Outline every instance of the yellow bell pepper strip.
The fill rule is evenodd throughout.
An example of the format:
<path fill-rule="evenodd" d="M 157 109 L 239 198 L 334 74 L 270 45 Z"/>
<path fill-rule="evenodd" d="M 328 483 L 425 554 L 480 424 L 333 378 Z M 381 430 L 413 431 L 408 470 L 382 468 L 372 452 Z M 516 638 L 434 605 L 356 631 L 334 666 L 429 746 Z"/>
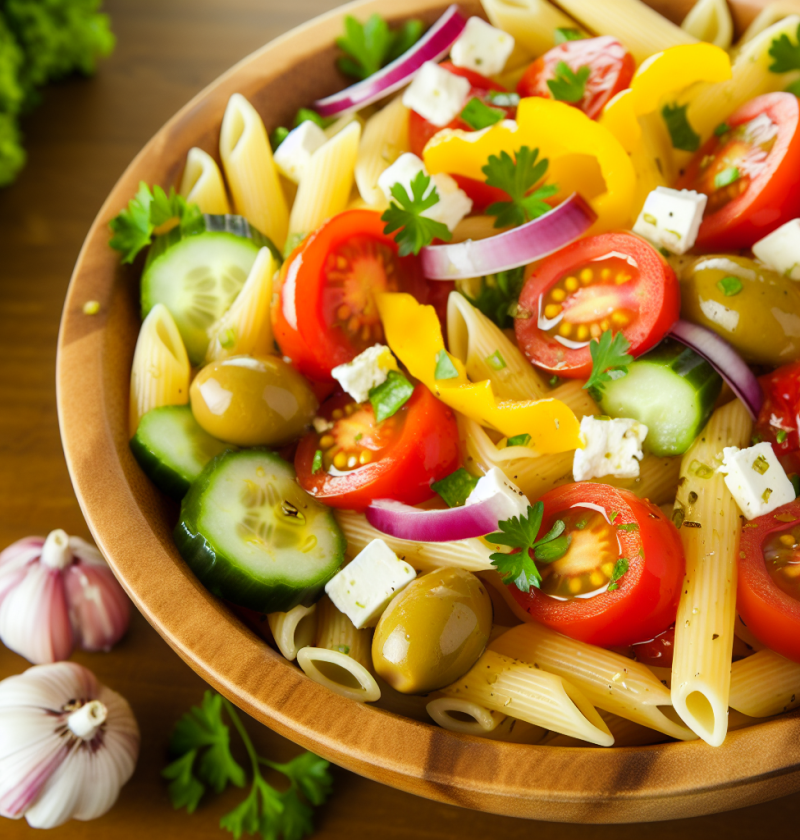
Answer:
<path fill-rule="evenodd" d="M 426 168 L 432 174 L 443 172 L 466 176 L 483 181 L 485 176 L 482 170 L 491 154 L 497 156 L 502 151 L 512 154 L 523 146 L 539 150 L 539 158 L 549 158 L 548 181 L 559 186 L 558 198 L 564 199 L 575 191 L 590 203 L 598 218 L 588 235 L 630 226 L 633 220 L 631 211 L 635 192 L 635 174 L 629 158 L 619 141 L 609 129 L 592 120 L 577 108 L 562 102 L 539 97 L 531 97 L 520 100 L 516 122 L 504 121 L 482 131 L 443 130 L 430 140 L 423 153 Z"/>
<path fill-rule="evenodd" d="M 524 434 L 532 436 L 530 446 L 542 454 L 558 453 L 583 447 L 578 421 L 572 410 L 561 401 L 554 399 L 519 401 L 498 401 L 489 379 L 476 383 L 470 382 L 461 361 L 446 352 L 438 319 L 434 307 L 419 304 L 412 295 L 401 293 L 385 293 L 377 296 L 377 303 L 388 345 L 413 376 L 424 384 L 446 405 L 481 424 L 496 429 L 507 437 Z M 455 374 L 452 378 L 436 380 L 437 360 Z"/>
<path fill-rule="evenodd" d="M 700 42 L 671 47 L 646 59 L 637 70 L 632 80 L 630 88 L 617 94 L 606 106 L 599 121 L 612 133 L 630 154 L 638 149 L 641 139 L 638 118 L 657 110 L 669 96 L 675 96 L 693 84 L 700 82 L 718 83 L 730 79 L 732 74 L 730 58 L 726 51 L 712 44 Z"/>

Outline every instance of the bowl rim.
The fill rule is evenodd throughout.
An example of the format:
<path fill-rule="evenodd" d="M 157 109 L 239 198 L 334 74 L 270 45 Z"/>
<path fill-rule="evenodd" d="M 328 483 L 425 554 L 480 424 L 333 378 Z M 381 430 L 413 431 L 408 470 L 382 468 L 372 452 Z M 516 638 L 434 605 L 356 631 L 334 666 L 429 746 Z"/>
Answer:
<path fill-rule="evenodd" d="M 721 748 L 690 742 L 604 750 L 510 744 L 461 735 L 348 700 L 311 681 L 248 629 L 195 579 L 178 555 L 163 524 L 153 524 L 163 500 L 138 471 L 126 442 L 127 384 L 121 390 L 114 376 L 131 364 L 130 326 L 119 313 L 130 308 L 129 276 L 107 244 L 108 222 L 133 195 L 139 180 L 174 184 L 189 146 L 212 124 L 217 126 L 230 93 L 254 91 L 330 46 L 345 14 L 367 15 L 386 9 L 384 0 L 359 0 L 324 14 L 283 35 L 240 61 L 180 109 L 137 154 L 106 198 L 81 248 L 66 296 L 58 340 L 56 375 L 58 416 L 65 456 L 76 495 L 94 538 L 128 594 L 153 627 L 202 678 L 252 716 L 288 738 L 354 772 L 428 798 L 502 814 L 555 821 L 604 823 L 655 820 L 709 813 L 769 799 L 800 789 L 800 711 L 731 733 Z M 444 9 L 444 0 L 404 0 L 393 7 L 393 17 Z M 83 314 L 84 301 L 100 301 L 100 314 Z M 176 137 L 188 137 L 180 147 Z"/>

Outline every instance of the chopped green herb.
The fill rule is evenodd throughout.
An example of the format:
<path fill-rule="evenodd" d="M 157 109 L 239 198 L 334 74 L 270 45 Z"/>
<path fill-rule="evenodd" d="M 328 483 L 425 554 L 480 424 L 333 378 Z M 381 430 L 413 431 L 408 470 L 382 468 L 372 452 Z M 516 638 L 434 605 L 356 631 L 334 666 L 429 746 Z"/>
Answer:
<path fill-rule="evenodd" d="M 759 455 L 754 461 L 752 465 L 752 469 L 761 475 L 764 475 L 769 469 L 769 463 L 763 455 Z"/>
<path fill-rule="evenodd" d="M 322 117 L 319 113 L 312 109 L 306 108 L 300 108 L 297 113 L 294 119 L 294 126 L 295 128 L 304 122 L 309 121 L 314 123 L 324 130 L 335 121 L 335 118 L 328 118 Z"/>
<path fill-rule="evenodd" d="M 355 436 L 354 440 L 355 442 L 359 442 L 363 437 L 363 433 L 359 433 Z"/>
<path fill-rule="evenodd" d="M 619 516 L 619 512 L 617 511 L 612 511 L 610 512 L 609 513 L 609 521 L 612 525 L 613 524 L 618 516 Z"/>
<path fill-rule="evenodd" d="M 743 288 L 743 284 L 739 278 L 732 276 L 727 276 L 717 281 L 716 286 L 725 296 L 734 296 L 740 293 Z"/>
<path fill-rule="evenodd" d="M 225 349 L 230 349 L 235 345 L 236 337 L 236 331 L 232 328 L 227 328 L 219 337 L 220 346 Z"/>
<path fill-rule="evenodd" d="M 638 523 L 627 523 L 616 526 L 619 531 L 632 532 L 640 531 Z"/>
<path fill-rule="evenodd" d="M 453 379 L 458 377 L 458 372 L 451 359 L 445 350 L 440 350 L 436 356 L 436 364 L 434 378 L 437 381 Z"/>
<path fill-rule="evenodd" d="M 610 330 L 605 330 L 599 340 L 595 339 L 591 341 L 589 346 L 593 364 L 592 372 L 588 380 L 583 386 L 596 401 L 600 401 L 604 387 L 604 383 L 617 380 L 627 375 L 628 370 L 627 366 L 633 361 L 633 357 L 628 353 L 631 345 L 622 332 L 613 335 Z"/>
<path fill-rule="evenodd" d="M 687 111 L 688 105 L 680 105 L 675 103 L 665 105 L 661 112 L 670 136 L 673 148 L 690 152 L 695 152 L 699 148 L 701 139 L 688 122 Z"/>
<path fill-rule="evenodd" d="M 342 644 L 343 645 L 339 645 L 334 649 L 338 652 L 342 653 L 346 655 L 349 655 L 350 651 L 350 647 L 351 646 Z"/>
<path fill-rule="evenodd" d="M 769 500 L 769 499 L 773 492 L 771 488 L 766 488 L 762 495 L 762 499 L 766 504 Z"/>
<path fill-rule="evenodd" d="M 588 517 L 583 517 L 574 523 L 574 527 L 578 530 L 582 530 L 586 528 L 589 522 Z"/>
<path fill-rule="evenodd" d="M 657 218 L 651 214 L 647 213 L 643 213 L 643 218 L 646 223 L 656 226 L 658 222 Z"/>
<path fill-rule="evenodd" d="M 755 433 L 751 436 L 751 445 L 756 445 L 764 440 L 762 435 Z"/>
<path fill-rule="evenodd" d="M 477 97 L 472 97 L 461 111 L 460 116 L 462 120 L 474 130 L 479 130 L 486 128 L 499 122 L 505 117 L 505 112 L 500 109 L 489 106 Z"/>
<path fill-rule="evenodd" d="M 740 170 L 736 167 L 729 167 L 717 173 L 714 178 L 714 188 L 718 190 L 736 182 L 741 176 Z"/>
<path fill-rule="evenodd" d="M 401 372 L 394 370 L 390 370 L 385 381 L 372 389 L 369 393 L 369 399 L 374 411 L 376 421 L 380 422 L 394 415 L 410 398 L 414 390 L 414 386 Z"/>
<path fill-rule="evenodd" d="M 496 91 L 486 91 L 485 97 L 490 104 L 500 107 L 514 107 L 518 106 L 521 98 L 516 92 Z"/>
<path fill-rule="evenodd" d="M 397 183 L 392 186 L 391 193 L 394 200 L 380 218 L 386 223 L 384 231 L 387 235 L 397 231 L 395 238 L 399 247 L 399 255 L 419 254 L 420 250 L 437 238 L 448 241 L 453 237 L 446 225 L 421 214 L 439 202 L 438 190 L 432 185 L 430 176 L 421 171 L 411 181 L 411 197 L 402 184 Z"/>
<path fill-rule="evenodd" d="M 497 350 L 485 359 L 487 365 L 495 371 L 499 371 L 507 367 L 506 362 L 498 350 Z"/>
<path fill-rule="evenodd" d="M 358 79 L 364 79 L 370 76 L 408 50 L 422 35 L 424 26 L 420 20 L 413 19 L 405 22 L 398 29 L 390 30 L 386 20 L 377 14 L 372 14 L 364 24 L 349 15 L 345 17 L 345 35 L 336 40 L 337 45 L 347 55 L 338 59 L 337 64 L 341 72 Z"/>
<path fill-rule="evenodd" d="M 800 497 L 800 474 L 794 473 L 789 477 L 792 484 L 795 494 L 796 498 Z"/>
<path fill-rule="evenodd" d="M 778 37 L 773 39 L 768 53 L 773 60 L 768 70 L 774 73 L 785 73 L 794 70 L 800 69 L 800 26 L 798 26 L 797 34 L 798 40 L 797 44 L 793 43 L 787 34 L 783 33 Z"/>
<path fill-rule="evenodd" d="M 618 589 L 618 581 L 628 572 L 629 566 L 629 561 L 625 558 L 620 558 L 616 563 L 613 570 L 607 590 L 608 591 L 612 591 Z"/>
<path fill-rule="evenodd" d="M 312 474 L 316 474 L 317 472 L 321 471 L 323 466 L 322 457 L 322 450 L 316 450 L 314 456 L 312 464 Z"/>
<path fill-rule="evenodd" d="M 559 188 L 554 184 L 541 185 L 528 195 L 530 190 L 544 178 L 550 162 L 545 158 L 538 161 L 538 150 L 524 146 L 515 152 L 514 160 L 506 151 L 501 151 L 499 156 L 490 155 L 482 171 L 486 176 L 485 184 L 501 189 L 509 195 L 510 201 L 496 202 L 486 207 L 486 214 L 497 217 L 494 224 L 496 228 L 521 225 L 546 213 L 553 209 L 543 200 L 556 194 Z"/>
<path fill-rule="evenodd" d="M 524 266 L 516 268 L 483 277 L 477 295 L 473 297 L 463 292 L 468 301 L 502 329 L 513 326 L 513 315 L 524 281 Z"/>
<path fill-rule="evenodd" d="M 720 137 L 731 130 L 729 125 L 723 122 L 717 126 L 714 130 L 714 136 Z"/>
<path fill-rule="evenodd" d="M 518 446 L 528 446 L 531 440 L 531 435 L 522 433 L 524 434 L 517 435 L 509 438 L 508 437 L 506 445 L 507 447 Z"/>
<path fill-rule="evenodd" d="M 694 459 L 690 464 L 688 469 L 689 473 L 699 478 L 708 479 L 714 475 L 714 469 L 696 459 Z"/>
<path fill-rule="evenodd" d="M 785 90 L 787 92 L 799 97 L 800 97 L 800 80 L 796 80 L 788 85 Z"/>
<path fill-rule="evenodd" d="M 587 65 L 579 67 L 576 74 L 563 60 L 556 63 L 554 79 L 547 79 L 547 85 L 553 98 L 557 100 L 572 103 L 580 102 L 584 98 L 586 84 L 591 74 L 591 67 Z"/>
<path fill-rule="evenodd" d="M 554 388 L 558 386 L 561 380 L 558 375 L 554 375 L 548 380 L 551 388 Z"/>
<path fill-rule="evenodd" d="M 555 28 L 554 40 L 556 46 L 566 42 L 585 39 L 586 36 L 579 30 L 575 28 L 563 27 Z"/>
<path fill-rule="evenodd" d="M 285 126 L 278 126 L 269 135 L 270 144 L 273 152 L 277 150 L 277 149 L 286 138 L 291 131 Z"/>
<path fill-rule="evenodd" d="M 779 444 L 783 444 L 786 440 L 788 435 L 787 431 L 783 429 L 779 429 L 776 435 L 776 439 Z"/>
<path fill-rule="evenodd" d="M 475 488 L 479 479 L 471 475 L 467 470 L 462 467 L 439 481 L 432 484 L 431 489 L 441 497 L 450 508 L 463 506 L 469 496 Z"/>
<path fill-rule="evenodd" d="M 496 553 L 490 554 L 490 560 L 503 577 L 504 583 L 514 583 L 522 592 L 529 592 L 531 586 L 539 588 L 542 578 L 535 562 L 550 563 L 564 556 L 568 550 L 571 538 L 564 534 L 566 524 L 561 520 L 556 520 L 547 534 L 538 541 L 537 537 L 541 526 L 544 507 L 541 501 L 532 506 L 528 505 L 526 516 L 514 517 L 499 523 L 499 532 L 489 534 L 485 538 L 489 543 L 522 550 L 513 554 Z"/>

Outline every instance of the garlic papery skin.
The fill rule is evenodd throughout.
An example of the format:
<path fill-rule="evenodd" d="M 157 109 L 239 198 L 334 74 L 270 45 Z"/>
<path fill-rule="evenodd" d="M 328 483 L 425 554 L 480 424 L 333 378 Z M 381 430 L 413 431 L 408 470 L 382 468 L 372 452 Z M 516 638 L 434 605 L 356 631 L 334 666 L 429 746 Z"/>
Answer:
<path fill-rule="evenodd" d="M 134 770 L 139 750 L 139 730 L 128 703 L 117 693 L 99 684 L 91 672 L 77 664 L 64 662 L 32 667 L 22 674 L 0 682 L 0 815 L 12 818 L 25 817 L 33 828 L 54 828 L 70 819 L 89 820 L 100 816 L 110 809 Z"/>
<path fill-rule="evenodd" d="M 0 553 L 0 641 L 35 664 L 66 660 L 77 644 L 87 650 L 109 650 L 126 632 L 130 617 L 130 602 L 100 553 L 92 546 L 78 537 L 70 537 L 59 528 L 46 538 L 32 537 L 18 541 Z"/>

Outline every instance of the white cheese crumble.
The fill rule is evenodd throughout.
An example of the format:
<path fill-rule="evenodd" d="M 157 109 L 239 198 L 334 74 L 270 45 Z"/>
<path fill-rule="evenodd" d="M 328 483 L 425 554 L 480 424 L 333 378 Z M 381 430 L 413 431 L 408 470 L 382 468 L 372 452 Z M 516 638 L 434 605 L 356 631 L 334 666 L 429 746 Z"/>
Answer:
<path fill-rule="evenodd" d="M 770 442 L 763 442 L 742 450 L 735 447 L 727 447 L 723 449 L 723 462 L 718 471 L 724 475 L 725 483 L 745 517 L 750 520 L 771 512 L 795 499 L 794 488 L 777 458 Z"/>
<path fill-rule="evenodd" d="M 416 572 L 409 564 L 401 560 L 397 556 L 382 539 L 375 539 L 368 544 L 352 561 L 335 575 L 325 586 L 325 591 L 339 611 L 347 615 L 357 629 L 375 625 L 388 604 L 398 591 L 416 578 Z"/>
<path fill-rule="evenodd" d="M 440 200 L 419 215 L 444 223 L 452 233 L 456 226 L 472 209 L 472 200 L 458 186 L 455 180 L 449 174 L 441 173 L 432 176 L 429 187 L 424 196 L 427 196 L 435 186 Z M 411 183 L 418 173 L 429 175 L 422 160 L 412 153 L 405 153 L 381 174 L 378 180 L 378 185 L 385 195 L 388 201 L 392 201 L 391 188 L 396 184 L 402 185 L 410 198 L 412 194 Z"/>
<path fill-rule="evenodd" d="M 470 82 L 465 78 L 451 73 L 434 62 L 425 62 L 417 72 L 403 96 L 403 104 L 408 108 L 415 111 L 435 126 L 442 128 L 452 121 L 462 110 L 471 88 Z"/>
<path fill-rule="evenodd" d="M 470 17 L 466 26 L 451 48 L 450 57 L 454 65 L 472 70 L 487 76 L 499 74 L 503 69 L 514 48 L 515 42 L 512 36 L 477 17 Z"/>
<path fill-rule="evenodd" d="M 503 507 L 499 519 L 504 521 L 513 517 L 527 516 L 529 501 L 523 492 L 497 467 L 493 467 L 483 476 L 479 479 L 476 486 L 465 501 L 465 506 L 476 504 L 500 493 Z"/>
<path fill-rule="evenodd" d="M 642 445 L 649 429 L 638 421 L 629 418 L 599 419 L 592 416 L 584 416 L 581 422 L 580 429 L 586 447 L 575 451 L 573 463 L 573 475 L 576 482 L 610 475 L 619 478 L 634 478 L 639 476 L 639 462 L 643 457 Z"/>
<path fill-rule="evenodd" d="M 800 279 L 800 219 L 792 219 L 753 245 L 752 250 L 755 256 L 770 269 L 786 277 L 796 281 Z"/>
<path fill-rule="evenodd" d="M 327 140 L 325 133 L 316 123 L 306 120 L 290 132 L 276 150 L 273 157 L 277 168 L 284 176 L 295 183 L 299 183 L 306 168 L 312 156 Z"/>
<path fill-rule="evenodd" d="M 695 243 L 708 199 L 705 194 L 689 190 L 677 190 L 660 186 L 648 194 L 643 208 L 633 228 L 634 232 L 640 235 L 658 247 L 662 247 L 674 254 L 685 254 Z"/>
<path fill-rule="evenodd" d="M 389 347 L 377 343 L 363 352 L 350 362 L 333 368 L 331 372 L 332 377 L 339 382 L 345 392 L 360 404 L 368 399 L 371 390 L 386 381 L 389 371 L 397 369 L 397 365 Z"/>

